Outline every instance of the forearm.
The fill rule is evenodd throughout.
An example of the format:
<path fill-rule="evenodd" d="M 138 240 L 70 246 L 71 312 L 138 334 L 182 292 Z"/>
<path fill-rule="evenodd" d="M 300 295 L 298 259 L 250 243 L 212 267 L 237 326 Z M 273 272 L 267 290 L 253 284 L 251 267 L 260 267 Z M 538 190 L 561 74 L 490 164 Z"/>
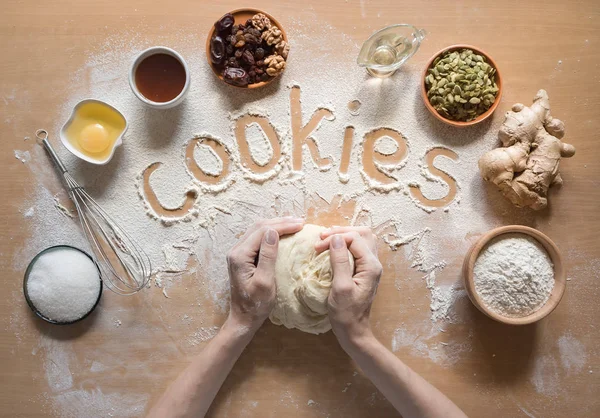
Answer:
<path fill-rule="evenodd" d="M 255 330 L 234 324 L 229 318 L 219 332 L 193 360 L 190 364 L 169 387 L 149 414 L 148 418 L 163 418 L 200 417 L 204 416 L 228 374 L 254 334 Z"/>
<path fill-rule="evenodd" d="M 404 418 L 434 418 L 443 417 L 462 418 L 467 417 L 457 406 L 438 390 L 406 365 L 384 346 L 369 332 L 363 336 L 343 344 L 343 348 L 358 364 L 366 375 L 401 414 Z"/>

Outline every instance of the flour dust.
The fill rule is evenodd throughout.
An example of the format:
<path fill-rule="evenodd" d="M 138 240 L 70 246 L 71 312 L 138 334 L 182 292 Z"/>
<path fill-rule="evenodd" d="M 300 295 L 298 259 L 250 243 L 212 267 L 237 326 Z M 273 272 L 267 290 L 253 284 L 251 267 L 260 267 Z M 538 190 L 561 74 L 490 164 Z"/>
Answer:
<path fill-rule="evenodd" d="M 143 39 L 131 33 L 130 41 L 111 39 L 90 55 L 86 65 L 74 74 L 68 100 L 56 120 L 66 120 L 74 104 L 87 96 L 104 100 L 124 112 L 130 127 L 113 160 L 105 166 L 89 167 L 55 143 L 58 152 L 71 173 L 117 222 L 125 226 L 134 239 L 142 243 L 154 266 L 154 284 L 169 298 L 183 286 L 181 276 L 191 272 L 202 284 L 202 295 L 222 313 L 228 308 L 228 284 L 225 253 L 237 240 L 240 232 L 256 219 L 285 215 L 318 217 L 319 213 L 344 213 L 343 208 L 354 208 L 340 223 L 371 226 L 394 256 L 408 260 L 431 294 L 431 315 L 424 316 L 419 323 L 400 326 L 390 341 L 395 351 L 411 346 L 412 353 L 442 364 L 452 364 L 470 349 L 469 340 L 441 344 L 433 335 L 446 323 L 458 320 L 452 306 L 464 293 L 455 276 L 445 275 L 447 267 L 467 251 L 473 237 L 498 223 L 489 207 L 514 217 L 515 211 L 498 195 L 489 196 L 477 172 L 477 158 L 496 144 L 496 130 L 488 123 L 469 130 L 458 130 L 439 123 L 426 110 L 419 95 L 420 66 L 405 65 L 393 78 L 373 79 L 354 63 L 359 48 L 352 39 L 308 13 L 303 19 L 289 22 L 288 32 L 292 46 L 287 68 L 281 78 L 262 89 L 246 91 L 222 84 L 213 76 L 196 36 L 181 32 L 164 39 Z M 130 92 L 127 76 L 130 63 L 139 51 L 158 41 L 165 41 L 185 56 L 193 75 L 188 97 L 179 107 L 163 111 L 148 109 Z M 86 249 L 72 211 L 59 208 L 67 203 L 63 195 L 57 205 L 47 180 L 53 168 L 41 148 L 33 152 L 27 164 L 40 182 L 34 198 L 23 205 L 33 235 L 14 259 L 18 269 L 38 251 L 53 243 L 69 243 Z M 111 416 L 111 405 L 118 407 L 115 416 L 138 416 L 148 399 L 146 394 L 119 395 L 105 392 L 101 386 L 86 391 L 74 386 L 67 375 L 74 361 L 72 342 L 64 341 L 57 348 L 41 336 L 51 403 L 67 416 L 74 405 L 96 409 L 104 416 Z M 247 114 L 262 114 L 276 132 L 282 159 L 265 173 L 253 176 L 240 160 L 234 129 L 236 116 Z M 196 135 L 213 137 L 231 153 L 230 171 L 223 183 L 212 187 L 199 184 L 186 167 L 185 147 Z M 364 134 L 380 128 L 396 129 L 406 141 L 407 155 L 400 164 L 379 167 L 391 183 L 382 184 L 365 177 L 363 162 Z M 314 138 L 320 157 L 332 162 L 327 169 L 318 165 L 304 146 L 302 171 L 291 170 L 292 137 L 290 105 L 290 94 L 295 85 L 301 88 L 302 125 L 306 124 L 318 109 L 328 109 L 334 116 L 321 121 L 309 136 Z M 435 146 L 450 149 L 460 156 L 457 161 L 442 156 L 435 158 L 435 166 L 450 175 L 457 183 L 458 196 L 443 209 L 426 207 L 414 199 L 409 186 L 417 184 L 428 199 L 440 199 L 448 193 L 448 185 L 425 169 L 424 155 Z M 163 208 L 180 208 L 191 190 L 197 197 L 187 215 L 170 219 L 153 212 L 145 198 L 139 176 L 153 163 L 162 163 L 150 176 L 149 183 Z M 262 130 L 253 124 L 246 129 L 253 162 L 260 167 L 268 166 L 275 152 Z M 206 175 L 218 176 L 225 166 L 214 152 L 200 146 L 192 152 L 194 161 Z M 338 176 L 345 130 L 349 125 L 355 128 L 347 176 Z M 189 335 L 188 342 L 191 347 L 212 338 L 218 329 L 208 322 Z M 115 320 L 114 315 L 104 321 L 114 333 L 130 327 L 124 314 Z M 385 138 L 373 145 L 380 155 L 391 155 L 398 149 Z M 97 350 L 115 350 L 108 341 Z M 141 323 L 139 332 L 150 332 Z M 96 366 L 95 375 L 106 373 Z M 59 122 L 51 131 L 58 132 Z M 176 352 L 175 348 L 158 349 Z"/>

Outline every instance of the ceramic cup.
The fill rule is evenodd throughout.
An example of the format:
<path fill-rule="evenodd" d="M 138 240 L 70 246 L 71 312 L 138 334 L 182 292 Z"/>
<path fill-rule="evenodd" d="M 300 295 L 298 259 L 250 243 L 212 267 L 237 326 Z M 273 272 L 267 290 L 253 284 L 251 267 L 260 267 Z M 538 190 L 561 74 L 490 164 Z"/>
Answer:
<path fill-rule="evenodd" d="M 188 92 L 190 85 L 190 73 L 188 65 L 182 56 L 174 50 L 170 48 L 162 46 L 155 46 L 142 51 L 135 59 L 130 67 L 129 78 L 130 87 L 137 98 L 150 107 L 156 109 L 168 109 L 179 105 L 185 98 Z M 167 54 L 177 59 L 181 63 L 185 70 L 186 78 L 184 86 L 179 95 L 170 101 L 166 102 L 155 102 L 145 97 L 139 90 L 135 81 L 135 74 L 138 66 L 145 58 L 157 54 Z"/>

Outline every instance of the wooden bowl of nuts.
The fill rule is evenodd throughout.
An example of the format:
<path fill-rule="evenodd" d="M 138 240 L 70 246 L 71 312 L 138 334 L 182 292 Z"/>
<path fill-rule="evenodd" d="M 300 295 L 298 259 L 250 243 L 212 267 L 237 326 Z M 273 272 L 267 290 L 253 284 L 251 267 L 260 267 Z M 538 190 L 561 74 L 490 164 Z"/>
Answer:
<path fill-rule="evenodd" d="M 462 127 L 474 125 L 488 118 L 494 111 L 499 104 L 502 93 L 502 80 L 496 64 L 490 56 L 483 51 L 470 45 L 459 44 L 450 46 L 436 53 L 428 62 L 423 73 L 421 92 L 425 105 L 432 114 L 438 119 L 453 126 Z"/>
<path fill-rule="evenodd" d="M 484 314 L 494 320 L 511 325 L 525 325 L 539 321 L 551 313 L 558 305 L 565 291 L 566 284 L 565 271 L 560 251 L 551 239 L 536 229 L 520 225 L 510 225 L 497 228 L 487 232 L 476 241 L 466 254 L 463 264 L 462 273 L 466 290 L 470 300 Z"/>
<path fill-rule="evenodd" d="M 249 8 L 235 10 L 226 14 L 214 24 L 208 35 L 206 46 L 206 52 L 209 64 L 217 77 L 226 83 L 236 87 L 247 88 L 258 88 L 264 86 L 280 75 L 284 71 L 289 51 L 289 47 L 287 35 L 278 21 L 270 15 L 257 9 Z"/>

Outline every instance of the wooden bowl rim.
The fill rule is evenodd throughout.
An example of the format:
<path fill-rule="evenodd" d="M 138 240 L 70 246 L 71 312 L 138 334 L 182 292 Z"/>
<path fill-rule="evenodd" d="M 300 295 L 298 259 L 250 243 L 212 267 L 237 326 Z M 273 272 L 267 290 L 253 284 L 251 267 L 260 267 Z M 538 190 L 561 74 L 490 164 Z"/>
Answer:
<path fill-rule="evenodd" d="M 262 87 L 270 83 L 280 75 L 271 78 L 267 81 L 263 81 L 258 83 L 250 84 L 246 86 L 238 86 L 231 84 L 225 82 L 222 75 L 212 62 L 210 55 L 210 41 L 215 31 L 215 27 L 213 23 L 208 34 L 206 42 L 206 54 L 208 63 L 214 74 L 224 83 L 229 86 L 245 89 L 253 89 Z M 239 8 L 226 13 L 231 13 L 234 17 L 234 24 L 236 21 L 236 14 L 246 13 L 253 14 L 263 13 L 265 15 L 281 30 L 283 38 L 287 43 L 288 41 L 287 34 L 279 21 L 266 12 L 255 8 Z M 286 62 L 287 64 L 287 57 Z"/>
<path fill-rule="evenodd" d="M 475 125 L 490 117 L 499 104 L 503 91 L 502 84 L 502 78 L 498 66 L 491 56 L 481 49 L 471 45 L 465 44 L 455 44 L 442 49 L 433 55 L 428 61 L 422 74 L 421 85 L 421 93 L 426 107 L 437 119 L 443 122 L 456 127 L 463 127 Z M 470 49 L 479 54 L 484 56 L 487 60 L 496 70 L 496 83 L 499 89 L 498 93 L 494 102 L 488 110 L 473 120 L 468 122 L 454 121 L 446 118 L 439 114 L 430 103 L 427 94 L 425 83 L 425 77 L 427 76 L 427 72 L 434 60 L 439 56 L 449 51 L 453 51 L 458 49 Z"/>
<path fill-rule="evenodd" d="M 558 305 L 565 291 L 566 285 L 565 271 L 560 251 L 554 242 L 547 236 L 536 229 L 520 225 L 510 225 L 493 229 L 487 232 L 474 243 L 466 254 L 463 265 L 463 276 L 465 288 L 470 299 L 475 306 L 483 313 L 494 320 L 511 325 L 524 325 L 533 323 L 542 319 L 551 313 Z M 481 251 L 491 240 L 501 235 L 511 233 L 521 233 L 530 236 L 538 241 L 546 250 L 554 266 L 554 275 L 555 283 L 550 296 L 546 303 L 536 311 L 531 314 L 524 317 L 506 317 L 498 314 L 492 311 L 487 307 L 478 294 L 475 289 L 473 274 L 473 270 L 475 262 Z"/>

